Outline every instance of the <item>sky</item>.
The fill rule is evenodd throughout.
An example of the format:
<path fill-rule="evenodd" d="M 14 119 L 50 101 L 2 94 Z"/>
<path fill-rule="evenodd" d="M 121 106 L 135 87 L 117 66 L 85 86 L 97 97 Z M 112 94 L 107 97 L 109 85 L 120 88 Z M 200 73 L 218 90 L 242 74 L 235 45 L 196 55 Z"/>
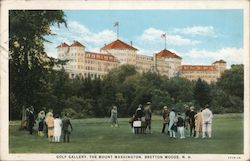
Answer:
<path fill-rule="evenodd" d="M 57 35 L 44 37 L 52 43 L 45 43 L 45 49 L 49 56 L 57 57 L 56 46 L 63 42 L 70 44 L 75 40 L 85 45 L 87 51 L 99 52 L 100 48 L 109 43 L 117 39 L 117 28 L 113 26 L 115 22 L 119 22 L 119 39 L 129 44 L 132 41 L 134 47 L 139 49 L 138 54 L 151 55 L 164 49 L 165 47 L 165 40 L 160 36 L 166 32 L 166 48 L 171 51 L 182 57 L 182 64 L 210 64 L 217 60 L 224 59 L 227 63 L 228 67 L 232 64 L 238 64 L 243 63 L 243 10 L 237 9 L 224 9 L 216 10 L 212 9 L 204 10 L 179 10 L 166 10 L 65 10 L 67 24 L 67 28 L 63 26 L 52 26 L 52 32 Z"/>

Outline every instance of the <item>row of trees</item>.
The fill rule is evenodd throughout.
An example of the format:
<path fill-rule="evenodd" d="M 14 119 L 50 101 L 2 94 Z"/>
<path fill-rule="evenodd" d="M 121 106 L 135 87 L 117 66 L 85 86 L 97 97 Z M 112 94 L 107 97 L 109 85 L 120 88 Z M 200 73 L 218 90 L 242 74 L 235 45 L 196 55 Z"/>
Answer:
<path fill-rule="evenodd" d="M 20 119 L 26 108 L 32 105 L 35 109 L 35 112 L 39 112 L 42 108 L 51 109 L 56 113 L 66 112 L 71 113 L 73 117 L 77 118 L 90 117 L 109 117 L 112 105 L 118 106 L 119 115 L 126 117 L 131 116 L 139 104 L 144 104 L 151 100 L 154 113 L 159 113 L 164 105 L 171 107 L 175 107 L 178 111 L 183 111 L 183 104 L 195 105 L 198 109 L 206 104 L 210 104 L 214 113 L 235 112 L 243 112 L 243 93 L 244 89 L 243 74 L 243 65 L 234 65 L 224 73 L 217 83 L 210 85 L 200 79 L 196 81 L 190 81 L 184 78 L 176 77 L 170 79 L 151 72 L 140 74 L 136 72 L 134 66 L 128 65 L 124 65 L 114 69 L 107 74 L 104 79 L 96 79 L 92 80 L 88 78 L 85 79 L 78 77 L 74 79 L 69 79 L 68 75 L 63 69 L 59 71 L 54 71 L 52 66 L 65 63 L 46 56 L 43 44 L 46 40 L 42 37 L 46 35 L 51 35 L 50 26 L 56 24 L 62 24 L 66 25 L 65 17 L 63 11 L 10 11 L 10 110 L 10 119 Z"/>
<path fill-rule="evenodd" d="M 74 79 L 70 79 L 64 70 L 58 71 L 53 71 L 47 75 L 44 87 L 38 92 L 36 97 L 32 97 L 31 103 L 35 108 L 36 112 L 38 112 L 45 107 L 48 109 L 53 109 L 54 113 L 69 112 L 74 118 L 95 117 L 109 117 L 112 105 L 118 106 L 119 116 L 124 117 L 132 116 L 139 104 L 145 105 L 148 101 L 152 102 L 152 106 L 153 110 L 156 114 L 160 114 L 163 106 L 166 105 L 171 108 L 173 107 L 179 111 L 184 112 L 184 104 L 193 105 L 198 109 L 203 107 L 207 104 L 210 105 L 214 113 L 237 112 L 243 112 L 243 82 L 243 69 L 243 65 L 235 65 L 224 73 L 217 83 L 208 85 L 206 82 L 199 79 L 196 81 L 190 81 L 184 78 L 178 77 L 169 78 L 150 72 L 141 74 L 137 73 L 134 66 L 128 65 L 123 65 L 110 71 L 104 79 L 93 79 L 87 78 L 85 79 L 78 77 Z M 11 108 L 11 118 L 16 119 L 20 117 L 20 109 L 21 105 L 15 104 L 11 98 L 10 106 Z M 241 81 L 236 80 L 233 85 L 237 84 L 237 90 L 232 90 L 231 81 L 236 78 L 242 77 Z M 238 92 L 240 87 L 242 92 Z"/>

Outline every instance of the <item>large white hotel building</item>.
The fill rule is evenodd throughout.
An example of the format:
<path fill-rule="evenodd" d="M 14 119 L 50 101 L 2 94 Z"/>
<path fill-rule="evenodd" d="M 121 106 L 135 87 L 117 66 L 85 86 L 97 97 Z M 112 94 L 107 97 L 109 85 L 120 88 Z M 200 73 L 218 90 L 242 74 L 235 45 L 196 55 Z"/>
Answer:
<path fill-rule="evenodd" d="M 176 54 L 165 49 L 161 51 L 150 56 L 138 54 L 138 49 L 118 39 L 100 48 L 100 53 L 86 51 L 84 45 L 77 41 L 74 41 L 72 44 L 62 43 L 57 47 L 58 58 L 62 60 L 68 60 L 64 68 L 71 78 L 75 77 L 78 75 L 82 77 L 89 77 L 93 79 L 98 78 L 102 78 L 112 69 L 118 66 L 123 64 L 127 64 L 134 65 L 136 69 L 139 73 L 147 72 L 148 71 L 157 72 L 170 78 L 178 75 L 178 76 L 186 78 L 190 80 L 196 80 L 200 78 L 208 82 L 209 83 L 218 81 L 217 80 L 226 69 L 226 62 L 222 60 L 216 61 L 210 65 L 182 65 L 182 58 Z"/>

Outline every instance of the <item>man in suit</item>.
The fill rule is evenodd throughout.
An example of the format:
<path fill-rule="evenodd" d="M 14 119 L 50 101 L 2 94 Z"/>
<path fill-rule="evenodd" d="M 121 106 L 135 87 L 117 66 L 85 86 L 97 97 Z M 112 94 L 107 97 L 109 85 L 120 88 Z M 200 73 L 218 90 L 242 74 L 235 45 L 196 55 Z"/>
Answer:
<path fill-rule="evenodd" d="M 209 110 L 209 105 L 206 105 L 204 110 L 202 112 L 202 130 L 203 134 L 202 138 L 205 138 L 206 136 L 206 135 L 210 138 L 211 138 L 212 128 L 212 123 L 213 115 L 210 109 Z"/>

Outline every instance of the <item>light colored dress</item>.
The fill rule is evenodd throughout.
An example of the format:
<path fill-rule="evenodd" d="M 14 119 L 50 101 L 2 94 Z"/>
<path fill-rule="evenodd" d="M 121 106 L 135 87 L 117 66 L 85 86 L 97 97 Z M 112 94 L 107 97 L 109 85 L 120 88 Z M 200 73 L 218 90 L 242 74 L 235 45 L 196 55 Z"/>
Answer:
<path fill-rule="evenodd" d="M 173 112 L 172 110 L 169 114 L 169 124 L 168 131 L 171 131 L 171 128 L 174 123 L 175 123 L 176 117 L 174 110 Z"/>
<path fill-rule="evenodd" d="M 48 115 L 48 116 L 45 121 L 47 125 L 48 129 L 48 137 L 53 137 L 54 135 L 54 119 L 52 115 Z"/>
<path fill-rule="evenodd" d="M 117 110 L 116 109 L 112 109 L 111 112 L 111 123 L 113 124 L 117 124 Z"/>
<path fill-rule="evenodd" d="M 198 113 L 194 116 L 195 118 L 195 131 L 198 132 L 202 132 L 202 113 L 200 112 Z"/>
<path fill-rule="evenodd" d="M 54 137 L 60 137 L 61 136 L 62 126 L 62 120 L 58 118 L 55 118 L 54 121 Z"/>

